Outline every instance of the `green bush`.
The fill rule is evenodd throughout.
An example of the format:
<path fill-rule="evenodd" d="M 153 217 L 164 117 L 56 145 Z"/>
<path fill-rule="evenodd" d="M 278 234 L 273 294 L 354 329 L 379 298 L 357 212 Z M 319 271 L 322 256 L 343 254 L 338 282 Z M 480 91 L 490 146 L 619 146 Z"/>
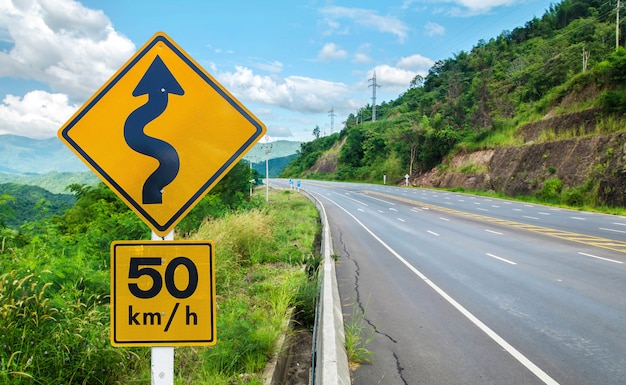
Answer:
<path fill-rule="evenodd" d="M 562 192 L 563 182 L 558 178 L 552 178 L 545 181 L 543 186 L 541 190 L 539 191 L 538 196 L 541 199 L 547 202 L 558 202 L 560 198 L 561 190 Z"/>

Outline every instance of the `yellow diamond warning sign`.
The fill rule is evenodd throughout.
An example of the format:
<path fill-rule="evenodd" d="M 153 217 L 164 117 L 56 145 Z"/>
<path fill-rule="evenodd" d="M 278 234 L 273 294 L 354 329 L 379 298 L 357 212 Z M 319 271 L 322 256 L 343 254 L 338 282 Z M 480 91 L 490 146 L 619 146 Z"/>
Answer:
<path fill-rule="evenodd" d="M 59 131 L 59 137 L 67 145 L 156 233 L 162 236 L 170 232 L 184 216 L 244 155 L 266 132 L 265 126 L 165 34 L 157 33 L 107 82 L 91 97 Z"/>

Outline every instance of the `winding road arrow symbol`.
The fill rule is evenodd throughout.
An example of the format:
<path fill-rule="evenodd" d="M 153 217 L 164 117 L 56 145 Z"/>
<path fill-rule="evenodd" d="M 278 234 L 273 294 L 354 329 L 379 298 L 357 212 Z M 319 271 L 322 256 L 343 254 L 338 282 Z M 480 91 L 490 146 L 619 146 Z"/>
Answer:
<path fill-rule="evenodd" d="M 143 204 L 162 204 L 163 188 L 172 182 L 177 176 L 180 166 L 179 156 L 175 148 L 165 141 L 146 135 L 144 131 L 147 124 L 154 120 L 164 112 L 167 107 L 169 94 L 184 95 L 184 90 L 176 80 L 161 58 L 157 55 L 132 93 L 134 97 L 148 94 L 148 101 L 130 114 L 124 123 L 124 138 L 129 147 L 137 152 L 159 160 L 159 167 L 148 177 L 143 186 L 142 193 Z"/>

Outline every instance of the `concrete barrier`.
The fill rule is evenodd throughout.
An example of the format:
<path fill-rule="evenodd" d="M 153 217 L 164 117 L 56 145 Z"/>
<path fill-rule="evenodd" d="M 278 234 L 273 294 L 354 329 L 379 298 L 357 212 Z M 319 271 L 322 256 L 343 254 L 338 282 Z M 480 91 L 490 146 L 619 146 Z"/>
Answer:
<path fill-rule="evenodd" d="M 332 257 L 333 253 L 331 233 L 324 206 L 316 197 L 303 190 L 299 190 L 313 202 L 319 211 L 322 227 L 322 248 L 323 264 L 320 273 L 322 280 L 320 298 L 318 305 L 315 329 L 314 354 L 312 373 L 312 385 L 347 385 L 351 384 L 347 354 L 345 348 L 345 336 L 342 311 L 337 282 L 334 261 Z"/>

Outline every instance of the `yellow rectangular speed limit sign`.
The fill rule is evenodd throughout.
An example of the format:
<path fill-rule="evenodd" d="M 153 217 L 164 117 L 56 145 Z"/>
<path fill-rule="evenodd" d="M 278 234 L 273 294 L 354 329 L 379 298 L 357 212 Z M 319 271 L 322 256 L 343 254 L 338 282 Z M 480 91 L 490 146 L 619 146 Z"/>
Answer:
<path fill-rule="evenodd" d="M 199 346 L 214 345 L 216 341 L 214 258 L 214 246 L 212 241 L 116 241 L 111 244 L 111 344 L 117 346 Z"/>

